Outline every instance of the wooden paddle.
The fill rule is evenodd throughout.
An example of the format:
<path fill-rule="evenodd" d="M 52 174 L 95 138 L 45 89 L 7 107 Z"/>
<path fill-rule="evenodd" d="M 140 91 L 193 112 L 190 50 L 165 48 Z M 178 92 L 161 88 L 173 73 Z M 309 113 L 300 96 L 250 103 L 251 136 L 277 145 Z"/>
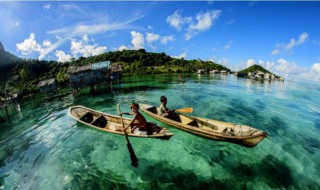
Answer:
<path fill-rule="evenodd" d="M 189 113 L 191 113 L 193 112 L 193 108 L 190 107 L 188 108 L 189 107 L 185 108 L 176 109 L 175 112 Z"/>
<path fill-rule="evenodd" d="M 131 160 L 131 163 L 133 167 L 138 167 L 138 163 L 139 165 L 138 161 L 139 161 L 136 155 L 130 142 L 127 134 L 126 131 L 124 131 L 126 144 L 127 144 L 127 147 L 129 151 Z M 124 125 L 122 115 L 120 115 L 122 127 L 124 128 Z M 120 105 L 120 103 L 117 105 L 119 114 L 121 114 Z"/>

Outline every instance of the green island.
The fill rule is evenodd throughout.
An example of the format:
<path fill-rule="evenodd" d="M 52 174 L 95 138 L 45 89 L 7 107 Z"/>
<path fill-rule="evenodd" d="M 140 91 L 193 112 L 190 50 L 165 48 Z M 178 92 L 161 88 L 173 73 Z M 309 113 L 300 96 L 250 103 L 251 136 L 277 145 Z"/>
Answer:
<path fill-rule="evenodd" d="M 204 61 L 200 59 L 186 60 L 182 58 L 174 58 L 163 53 L 159 53 L 147 52 L 143 49 L 135 50 L 127 50 L 108 52 L 98 55 L 85 58 L 86 57 L 80 57 L 77 59 L 72 58 L 69 62 L 62 62 L 33 59 L 20 58 L 6 51 L 5 50 L 1 42 L 0 43 L 0 70 L 1 74 L 0 79 L 0 84 L 1 88 L 0 93 L 0 98 L 1 102 L 5 101 L 6 97 L 12 97 L 13 95 L 18 93 L 19 96 L 27 96 L 39 93 L 39 83 L 46 80 L 55 79 L 60 87 L 66 86 L 70 85 L 70 76 L 68 72 L 68 67 L 79 67 L 99 62 L 110 61 L 114 65 L 121 66 L 121 75 L 159 74 L 186 73 L 195 73 L 201 71 L 205 73 L 233 73 L 239 77 L 245 77 L 252 78 L 251 75 L 255 73 L 259 78 L 255 77 L 255 79 L 261 79 L 261 75 L 270 75 L 270 79 L 279 79 L 280 77 L 275 75 L 258 65 L 255 65 L 248 68 L 237 73 L 232 72 L 229 68 L 211 61 Z"/>

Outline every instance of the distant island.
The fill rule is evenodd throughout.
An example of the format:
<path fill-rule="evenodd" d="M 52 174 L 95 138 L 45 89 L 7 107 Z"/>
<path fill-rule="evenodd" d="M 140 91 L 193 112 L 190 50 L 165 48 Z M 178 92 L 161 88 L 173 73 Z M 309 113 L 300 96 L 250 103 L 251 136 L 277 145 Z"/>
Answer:
<path fill-rule="evenodd" d="M 77 59 L 72 58 L 69 62 L 62 62 L 33 59 L 26 59 L 20 58 L 6 51 L 0 41 L 0 103 L 4 101 L 6 97 L 10 97 L 25 96 L 42 92 L 41 88 L 47 86 L 56 88 L 56 86 L 76 86 L 82 83 L 85 78 L 78 78 L 77 84 L 73 83 L 71 75 L 81 71 L 85 71 L 92 67 L 97 66 L 96 63 L 111 62 L 108 73 L 96 71 L 91 73 L 91 75 L 100 75 L 93 79 L 93 81 L 104 79 L 104 75 L 113 72 L 115 67 L 115 72 L 121 71 L 121 75 L 159 74 L 168 73 L 166 74 L 179 73 L 217 73 L 224 74 L 233 73 L 229 68 L 211 61 L 204 61 L 200 59 L 186 60 L 182 58 L 176 58 L 169 56 L 164 53 L 159 53 L 147 52 L 143 49 L 135 50 L 127 50 L 108 52 L 99 55 L 88 57 L 80 57 Z M 239 77 L 253 78 L 258 80 L 262 79 L 270 78 L 270 80 L 282 78 L 275 75 L 258 65 L 255 65 L 244 70 L 234 73 Z M 87 84 L 92 84 L 92 81 L 87 81 Z"/>
<path fill-rule="evenodd" d="M 235 72 L 234 74 L 239 77 L 247 78 L 257 80 L 269 80 L 267 81 L 275 80 L 284 81 L 284 79 L 283 78 L 272 73 L 261 66 L 256 64 L 254 65 L 249 67 L 245 69 L 238 72 Z"/>

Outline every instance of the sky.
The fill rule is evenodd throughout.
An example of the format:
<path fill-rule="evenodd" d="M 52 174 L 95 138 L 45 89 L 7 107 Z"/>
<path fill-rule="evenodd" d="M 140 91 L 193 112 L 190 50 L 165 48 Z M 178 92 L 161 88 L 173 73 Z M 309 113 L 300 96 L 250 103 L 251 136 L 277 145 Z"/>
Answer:
<path fill-rule="evenodd" d="M 235 72 L 255 64 L 258 64 L 288 80 L 308 80 L 320 82 L 320 2 L 314 1 L 305 2 L 279 1 L 244 1 L 240 2 L 232 1 L 111 1 L 98 1 L 94 2 L 86 1 L 0 1 L 0 39 L 6 50 L 22 58 L 37 58 L 43 60 L 56 60 L 63 63 L 73 58 L 86 57 L 112 51 L 143 48 L 149 52 L 165 53 L 175 58 L 210 60 L 228 67 Z"/>

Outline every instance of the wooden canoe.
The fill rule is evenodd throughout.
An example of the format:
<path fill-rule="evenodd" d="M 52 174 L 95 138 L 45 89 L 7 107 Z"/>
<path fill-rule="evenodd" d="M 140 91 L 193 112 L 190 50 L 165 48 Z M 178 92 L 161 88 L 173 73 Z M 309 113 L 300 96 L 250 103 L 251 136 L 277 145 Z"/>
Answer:
<path fill-rule="evenodd" d="M 210 119 L 195 117 L 177 113 L 177 118 L 174 120 L 166 118 L 158 114 L 159 107 L 152 106 L 144 104 L 139 104 L 141 110 L 150 116 L 165 123 L 169 125 L 185 131 L 208 139 L 226 141 L 242 145 L 248 147 L 254 147 L 267 136 L 267 133 L 261 130 L 256 129 L 246 125 L 241 125 L 225 122 Z"/>
<path fill-rule="evenodd" d="M 124 135 L 123 128 L 121 124 L 121 120 L 120 116 L 117 116 L 108 114 L 101 112 L 82 106 L 78 105 L 79 106 L 73 106 L 69 108 L 69 110 L 68 114 L 76 120 L 84 124 L 93 128 L 107 132 L 113 133 L 115 134 Z M 169 139 L 169 138 L 174 135 L 166 130 L 168 129 L 162 128 L 162 130 L 158 133 L 154 133 L 150 135 L 144 134 L 139 134 L 131 133 L 130 127 L 129 129 L 128 127 L 127 132 L 128 136 L 137 137 L 152 138 Z M 133 120 L 128 118 L 123 118 L 124 125 L 126 126 Z"/>

